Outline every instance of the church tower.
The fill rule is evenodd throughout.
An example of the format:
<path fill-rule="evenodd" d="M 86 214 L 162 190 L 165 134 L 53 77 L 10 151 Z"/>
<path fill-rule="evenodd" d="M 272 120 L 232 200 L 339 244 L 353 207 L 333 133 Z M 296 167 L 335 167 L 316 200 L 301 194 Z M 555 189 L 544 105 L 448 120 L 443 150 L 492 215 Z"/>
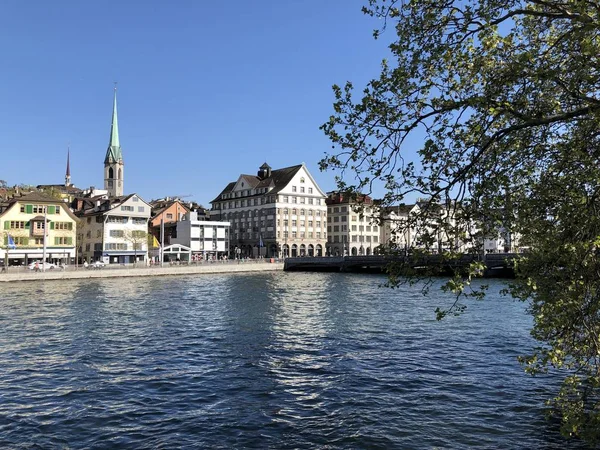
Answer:
<path fill-rule="evenodd" d="M 121 148 L 119 140 L 117 112 L 117 98 L 116 96 L 117 90 L 115 85 L 114 94 L 113 109 L 111 131 L 109 144 L 104 162 L 104 189 L 108 191 L 110 197 L 123 196 L 123 170 L 124 166 Z"/>
<path fill-rule="evenodd" d="M 65 181 L 65 187 L 67 187 L 71 186 L 70 164 L 70 148 L 68 149 L 67 160 L 66 168 Z"/>

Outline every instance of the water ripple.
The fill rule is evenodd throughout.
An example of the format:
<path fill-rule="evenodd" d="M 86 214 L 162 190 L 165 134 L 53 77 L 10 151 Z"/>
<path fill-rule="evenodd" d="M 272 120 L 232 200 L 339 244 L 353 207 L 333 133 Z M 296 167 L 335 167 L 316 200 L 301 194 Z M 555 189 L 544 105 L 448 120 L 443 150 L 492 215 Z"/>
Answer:
<path fill-rule="evenodd" d="M 291 448 L 442 448 L 583 448 L 558 436 L 556 424 L 544 420 L 543 400 L 556 389 L 557 380 L 547 377 L 531 378 L 524 375 L 515 358 L 533 346 L 527 332 L 532 323 L 522 305 L 498 296 L 499 284 L 486 301 L 470 305 L 465 315 L 437 322 L 432 311 L 449 299 L 434 291 L 426 298 L 414 287 L 391 291 L 377 287 L 385 280 L 377 276 L 273 273 L 125 280 L 90 280 L 0 286 L 3 313 L 0 318 L 0 448 Z"/>

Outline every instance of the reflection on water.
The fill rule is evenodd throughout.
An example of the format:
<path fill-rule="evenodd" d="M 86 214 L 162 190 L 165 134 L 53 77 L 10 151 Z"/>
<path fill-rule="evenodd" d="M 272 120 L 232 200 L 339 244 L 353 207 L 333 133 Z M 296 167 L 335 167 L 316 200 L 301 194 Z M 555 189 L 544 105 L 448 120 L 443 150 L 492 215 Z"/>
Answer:
<path fill-rule="evenodd" d="M 497 284 L 486 301 L 471 305 L 464 315 L 437 323 L 432 310 L 446 300 L 439 292 L 424 298 L 416 288 L 380 289 L 382 277 L 342 274 L 273 273 L 141 279 L 104 279 L 0 285 L 2 312 L 0 319 L 0 442 L 3 447 L 73 448 L 106 447 L 167 448 L 554 448 L 575 447 L 558 436 L 555 425 L 545 421 L 541 402 L 556 388 L 556 379 L 525 377 L 515 358 L 533 345 L 527 333 L 531 323 L 521 304 L 499 297 Z"/>

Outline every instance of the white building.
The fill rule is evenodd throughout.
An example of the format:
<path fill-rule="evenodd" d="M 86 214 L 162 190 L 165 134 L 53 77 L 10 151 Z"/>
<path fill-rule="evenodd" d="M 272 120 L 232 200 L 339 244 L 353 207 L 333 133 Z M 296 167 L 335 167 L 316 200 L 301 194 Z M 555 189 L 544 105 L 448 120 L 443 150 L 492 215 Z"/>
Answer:
<path fill-rule="evenodd" d="M 231 222 L 230 254 L 242 257 L 252 257 L 323 256 L 327 239 L 326 222 L 327 208 L 325 202 L 326 195 L 318 186 L 304 164 L 273 170 L 265 162 L 260 168 L 257 175 L 240 175 L 236 181 L 229 183 L 226 187 L 212 202 L 211 219 Z"/>
<path fill-rule="evenodd" d="M 225 256 L 229 257 L 229 233 L 230 223 L 222 221 L 214 221 L 198 220 L 198 215 L 196 211 L 186 213 L 175 225 L 177 227 L 172 232 L 170 241 L 172 246 L 178 244 L 186 247 L 190 249 L 192 260 L 209 259 L 219 259 Z"/>
<path fill-rule="evenodd" d="M 79 253 L 84 261 L 89 262 L 99 260 L 112 264 L 118 263 L 122 264 L 146 261 L 148 248 L 148 222 L 151 212 L 151 206 L 135 194 L 122 197 L 112 197 L 104 196 L 76 199 L 74 203 L 76 214 L 80 219 L 77 240 L 79 247 Z"/>

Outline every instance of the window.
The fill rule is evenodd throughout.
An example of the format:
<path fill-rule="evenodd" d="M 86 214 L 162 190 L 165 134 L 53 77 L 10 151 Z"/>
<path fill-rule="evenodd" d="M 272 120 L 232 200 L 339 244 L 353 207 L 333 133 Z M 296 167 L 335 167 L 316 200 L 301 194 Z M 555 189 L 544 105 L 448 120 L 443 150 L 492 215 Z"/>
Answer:
<path fill-rule="evenodd" d="M 352 238 L 352 242 L 357 242 L 357 235 L 353 235 Z"/>
<path fill-rule="evenodd" d="M 72 226 L 73 224 L 69 222 L 55 222 L 54 225 L 54 229 L 57 230 L 72 230 Z"/>
<path fill-rule="evenodd" d="M 351 229 L 353 230 L 351 231 L 357 231 L 357 226 L 356 225 L 352 225 Z"/>
<path fill-rule="evenodd" d="M 308 204 L 311 204 L 312 206 L 313 202 L 313 198 L 309 198 L 308 200 Z"/>
<path fill-rule="evenodd" d="M 297 233 L 296 231 L 292 231 L 292 238 L 296 238 L 297 237 Z"/>
<path fill-rule="evenodd" d="M 300 202 L 301 204 L 305 204 L 306 203 L 306 199 L 304 197 L 300 197 Z"/>
<path fill-rule="evenodd" d="M 342 222 L 346 222 L 347 220 L 347 216 L 341 216 L 341 220 Z"/>
<path fill-rule="evenodd" d="M 303 231 L 300 232 L 300 237 L 303 238 L 305 238 L 305 232 Z"/>
<path fill-rule="evenodd" d="M 43 238 L 35 238 L 34 241 L 35 245 L 43 245 Z"/>
<path fill-rule="evenodd" d="M 301 178 L 300 179 L 300 183 L 305 183 L 305 178 L 303 177 Z"/>
<path fill-rule="evenodd" d="M 338 213 L 339 211 L 339 207 L 334 207 L 333 209 L 333 213 Z"/>
<path fill-rule="evenodd" d="M 173 214 L 171 213 L 167 213 L 166 216 L 167 219 L 173 219 Z"/>
<path fill-rule="evenodd" d="M 300 193 L 304 193 L 305 191 L 305 189 L 302 185 L 300 188 Z"/>
<path fill-rule="evenodd" d="M 54 240 L 54 244 L 57 245 L 72 245 L 72 238 L 70 237 L 55 237 Z"/>
<path fill-rule="evenodd" d="M 355 215 L 351 217 L 351 221 L 357 221 L 357 215 L 356 217 Z"/>
<path fill-rule="evenodd" d="M 134 196 L 132 199 L 133 202 L 137 202 L 139 201 L 138 197 Z"/>
<path fill-rule="evenodd" d="M 308 222 L 308 227 L 313 227 L 313 222 L 314 221 L 310 220 Z"/>
<path fill-rule="evenodd" d="M 138 212 L 145 212 L 145 207 L 143 206 L 138 206 Z"/>
<path fill-rule="evenodd" d="M 44 222 L 42 221 L 40 222 L 34 222 L 36 231 L 37 230 L 43 230 L 44 228 Z"/>
<path fill-rule="evenodd" d="M 292 186 L 292 192 L 297 192 L 297 190 L 296 186 Z"/>
<path fill-rule="evenodd" d="M 122 238 L 124 235 L 124 231 L 122 230 L 110 230 L 110 237 L 115 238 Z"/>
<path fill-rule="evenodd" d="M 319 239 L 320 239 L 320 235 L 321 233 L 320 232 L 316 232 L 316 238 Z"/>
<path fill-rule="evenodd" d="M 316 221 L 316 227 L 319 228 L 321 227 L 321 221 Z"/>
<path fill-rule="evenodd" d="M 118 223 L 125 224 L 128 222 L 128 218 L 127 217 L 115 216 L 109 216 L 107 220 L 107 223 Z"/>
<path fill-rule="evenodd" d="M 88 253 L 89 252 L 91 248 L 91 244 L 89 243 L 87 243 L 85 249 Z"/>
<path fill-rule="evenodd" d="M 305 221 L 303 220 L 301 221 L 300 222 L 300 226 L 303 227 L 305 226 Z"/>
<path fill-rule="evenodd" d="M 60 211 L 61 209 L 59 205 L 56 205 L 55 208 L 55 214 L 60 214 Z"/>
<path fill-rule="evenodd" d="M 134 207 L 133 206 L 123 205 L 121 207 L 121 211 L 129 211 L 133 212 L 134 211 Z"/>
<path fill-rule="evenodd" d="M 287 196 L 283 196 L 283 201 L 284 203 L 288 203 L 289 201 L 289 197 Z"/>
<path fill-rule="evenodd" d="M 101 230 L 97 230 L 96 237 L 99 238 L 101 237 Z"/>
<path fill-rule="evenodd" d="M 311 194 L 313 193 L 313 188 L 311 187 L 308 188 L 308 193 Z"/>
<path fill-rule="evenodd" d="M 292 199 L 291 203 L 295 203 L 293 204 L 297 203 L 297 197 L 293 196 L 292 198 L 291 196 L 291 201 Z"/>
<path fill-rule="evenodd" d="M 334 218 L 333 216 L 333 220 L 334 222 L 338 222 L 340 221 L 340 217 L 339 216 L 335 216 Z"/>
<path fill-rule="evenodd" d="M 292 220 L 292 227 L 296 227 L 297 225 L 297 220 Z"/>
<path fill-rule="evenodd" d="M 105 250 L 127 250 L 127 244 L 125 243 L 106 243 L 105 246 Z"/>
<path fill-rule="evenodd" d="M 13 229 L 21 229 L 25 228 L 25 222 L 23 221 L 10 221 L 10 228 Z"/>
<path fill-rule="evenodd" d="M 373 241 L 374 243 L 378 243 L 378 236 L 373 236 Z"/>
<path fill-rule="evenodd" d="M 15 245 L 21 245 L 19 246 L 28 245 L 28 238 L 24 237 L 15 237 L 13 238 Z"/>

